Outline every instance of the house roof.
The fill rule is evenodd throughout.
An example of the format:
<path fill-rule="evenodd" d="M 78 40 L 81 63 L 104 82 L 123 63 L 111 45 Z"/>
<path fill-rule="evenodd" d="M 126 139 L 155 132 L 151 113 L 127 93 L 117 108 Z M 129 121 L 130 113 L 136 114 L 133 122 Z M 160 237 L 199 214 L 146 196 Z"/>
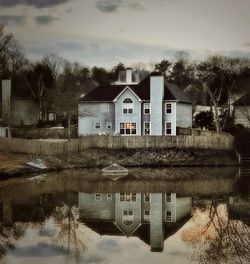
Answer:
<path fill-rule="evenodd" d="M 126 84 L 120 85 L 102 84 L 95 89 L 79 100 L 79 102 L 110 102 L 114 100 L 127 86 L 142 100 L 150 100 L 150 77 L 148 77 L 138 84 L 134 84 L 130 85 Z M 175 100 L 187 103 L 192 103 L 188 96 L 179 89 L 176 85 L 165 80 L 164 83 L 164 96 L 163 100 Z"/>
<path fill-rule="evenodd" d="M 248 93 L 244 95 L 237 100 L 232 104 L 242 106 L 250 105 L 250 93 Z"/>

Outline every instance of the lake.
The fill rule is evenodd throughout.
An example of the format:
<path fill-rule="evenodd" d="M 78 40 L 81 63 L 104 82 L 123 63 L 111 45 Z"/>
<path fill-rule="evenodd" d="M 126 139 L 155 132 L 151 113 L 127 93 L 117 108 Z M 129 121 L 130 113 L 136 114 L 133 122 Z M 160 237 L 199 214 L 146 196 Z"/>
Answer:
<path fill-rule="evenodd" d="M 115 177 L 108 175 L 103 176 L 100 169 L 72 170 L 61 172 L 42 174 L 0 181 L 0 255 L 1 263 L 21 264 L 58 263 L 92 263 L 100 264 L 113 263 L 117 264 L 134 263 L 240 263 L 249 263 L 250 257 L 250 186 L 250 169 L 244 168 L 225 167 L 193 168 L 136 168 L 130 169 L 128 174 Z"/>

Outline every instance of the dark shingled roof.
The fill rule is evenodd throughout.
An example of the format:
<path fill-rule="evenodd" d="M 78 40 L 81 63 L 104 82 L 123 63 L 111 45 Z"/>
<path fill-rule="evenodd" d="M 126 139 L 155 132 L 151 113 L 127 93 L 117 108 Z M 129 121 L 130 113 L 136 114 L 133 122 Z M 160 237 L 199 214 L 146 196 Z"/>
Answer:
<path fill-rule="evenodd" d="M 129 84 L 119 85 L 104 84 L 99 86 L 95 89 L 79 100 L 79 102 L 98 102 L 96 101 L 110 102 L 114 100 L 123 90 L 124 88 L 128 86 L 140 99 L 145 101 L 150 100 L 150 77 L 148 77 L 138 84 L 128 85 Z M 187 103 L 192 103 L 190 99 L 187 95 L 180 90 L 176 85 L 165 80 L 164 83 L 164 96 L 163 100 L 174 100 Z"/>
<path fill-rule="evenodd" d="M 244 95 L 234 102 L 234 106 L 235 105 L 243 106 L 250 105 L 250 93 L 248 93 Z"/>

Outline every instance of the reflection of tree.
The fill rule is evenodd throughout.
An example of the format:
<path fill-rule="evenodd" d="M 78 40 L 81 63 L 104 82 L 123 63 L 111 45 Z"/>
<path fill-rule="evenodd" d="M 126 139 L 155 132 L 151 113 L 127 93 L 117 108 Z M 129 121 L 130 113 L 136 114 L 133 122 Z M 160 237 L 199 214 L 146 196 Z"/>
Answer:
<path fill-rule="evenodd" d="M 209 229 L 214 231 L 214 235 L 212 239 L 205 239 L 201 247 L 201 252 L 194 259 L 198 259 L 199 263 L 246 263 L 250 258 L 250 231 L 249 226 L 238 220 L 230 220 L 228 215 L 228 211 L 226 205 L 219 204 L 212 200 L 212 201 L 208 209 L 209 213 L 209 217 L 207 222 L 203 227 L 200 234 L 202 240 L 202 237 Z"/>
<path fill-rule="evenodd" d="M 4 226 L 2 223 L 0 226 L 0 259 L 4 256 L 5 256 L 8 249 L 12 249 L 15 248 L 14 243 L 14 242 L 22 237 L 26 228 L 26 227 L 20 224 L 15 224 L 11 226 Z"/>
<path fill-rule="evenodd" d="M 77 261 L 79 260 L 81 252 L 85 251 L 86 247 L 85 243 L 79 235 L 79 227 L 77 218 L 78 216 L 78 208 L 69 202 L 56 207 L 53 212 L 52 215 L 56 225 L 56 233 L 51 238 L 51 243 L 49 246 L 64 253 L 67 257 L 67 261 L 73 258 Z M 70 194 L 68 194 L 69 199 Z"/>

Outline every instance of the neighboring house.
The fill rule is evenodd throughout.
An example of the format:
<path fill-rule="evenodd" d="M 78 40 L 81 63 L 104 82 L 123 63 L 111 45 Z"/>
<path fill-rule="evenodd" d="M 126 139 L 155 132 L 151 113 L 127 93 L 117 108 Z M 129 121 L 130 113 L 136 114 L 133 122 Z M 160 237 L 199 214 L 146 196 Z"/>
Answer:
<path fill-rule="evenodd" d="M 79 100 L 78 107 L 78 127 L 79 137 L 90 134 L 133 135 L 176 135 L 176 127 L 192 127 L 192 103 L 186 95 L 175 85 L 165 80 L 161 73 L 157 72 L 153 72 L 149 77 L 138 83 L 133 80 L 133 73 L 132 69 L 127 69 L 124 80 L 120 80 L 114 84 L 104 84 L 99 86 L 91 92 Z"/>
<path fill-rule="evenodd" d="M 246 127 L 250 127 L 250 93 L 248 93 L 242 96 L 237 100 L 233 103 L 234 108 L 233 110 L 233 114 L 234 124 L 241 124 L 245 126 Z"/>
<path fill-rule="evenodd" d="M 176 232 L 191 215 L 191 197 L 179 197 L 177 198 L 175 193 L 79 193 L 79 199 L 80 219 L 88 226 L 101 234 L 114 234 L 128 237 L 133 236 L 137 236 L 150 245 L 152 251 L 162 251 L 164 247 L 164 240 L 174 232 Z"/>
<path fill-rule="evenodd" d="M 91 78 L 87 78 L 82 76 L 75 77 L 77 76 L 72 76 L 72 77 L 62 83 L 62 85 L 58 90 L 56 94 L 55 99 L 56 100 L 53 104 L 53 108 L 54 107 L 57 114 L 58 119 L 67 117 L 68 113 L 72 116 L 77 116 L 78 106 L 78 99 L 83 97 L 87 94 L 91 92 L 93 90 L 98 86 L 98 83 Z"/>
<path fill-rule="evenodd" d="M 48 103 L 48 99 L 45 90 L 42 94 L 35 96 L 29 88 L 22 83 L 16 81 L 12 82 L 12 84 L 10 80 L 2 80 L 0 92 L 1 102 L 0 106 L 2 110 L 1 117 L 3 121 L 11 127 L 20 127 L 24 126 L 35 127 L 37 124 L 39 119 L 45 121 L 49 119 L 49 114 L 47 105 Z"/>

